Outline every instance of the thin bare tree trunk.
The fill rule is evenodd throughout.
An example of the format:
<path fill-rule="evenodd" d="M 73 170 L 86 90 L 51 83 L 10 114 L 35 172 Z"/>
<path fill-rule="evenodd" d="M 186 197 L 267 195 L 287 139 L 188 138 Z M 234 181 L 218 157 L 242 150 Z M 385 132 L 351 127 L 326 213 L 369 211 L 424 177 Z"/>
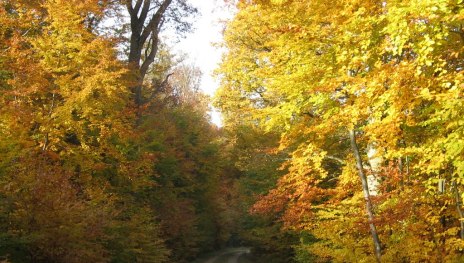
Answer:
<path fill-rule="evenodd" d="M 370 230 L 374 245 L 375 249 L 375 253 L 377 261 L 380 262 L 381 260 L 381 253 L 382 253 L 380 240 L 377 232 L 375 224 L 372 222 L 374 221 L 373 206 L 370 197 L 368 185 L 367 178 L 364 172 L 362 161 L 356 139 L 354 130 L 350 130 L 349 133 L 352 150 L 356 160 L 356 164 L 359 176 L 361 180 L 362 184 L 363 192 L 366 205 L 366 210 L 368 217 Z"/>

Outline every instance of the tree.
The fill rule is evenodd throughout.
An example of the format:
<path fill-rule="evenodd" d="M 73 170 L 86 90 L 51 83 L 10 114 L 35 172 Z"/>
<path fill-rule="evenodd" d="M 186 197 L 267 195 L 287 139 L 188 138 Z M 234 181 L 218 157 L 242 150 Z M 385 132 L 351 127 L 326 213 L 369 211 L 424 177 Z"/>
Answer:
<path fill-rule="evenodd" d="M 452 1 L 409 3 L 405 5 L 394 1 L 355 1 L 331 3 L 316 1 L 305 3 L 298 1 L 249 1 L 239 3 L 239 12 L 229 25 L 225 35 L 226 45 L 229 50 L 219 71 L 223 84 L 218 93 L 218 104 L 226 114 L 226 125 L 239 125 L 232 117 L 246 116 L 238 120 L 281 134 L 281 150 L 291 152 L 288 164 L 288 173 L 279 180 L 277 187 L 257 203 L 257 207 L 271 212 L 277 206 L 282 220 L 303 233 L 311 233 L 322 241 L 305 243 L 306 250 L 323 258 L 343 261 L 343 248 L 352 246 L 354 260 L 372 260 L 375 254 L 378 260 L 392 260 L 395 253 L 406 260 L 422 260 L 446 255 L 449 260 L 459 258 L 457 251 L 462 244 L 455 238 L 460 229 L 460 202 L 453 201 L 456 191 L 440 196 L 436 190 L 436 183 L 440 177 L 453 181 L 461 177 L 459 156 L 460 152 L 447 144 L 460 145 L 461 129 L 454 126 L 459 110 L 454 106 L 461 86 L 462 73 L 455 58 L 461 55 L 462 47 L 460 15 L 463 3 Z M 380 179 L 377 197 L 370 197 L 364 169 L 374 157 L 383 161 L 375 168 Z M 361 188 L 365 192 L 369 221 L 340 204 L 354 206 L 359 211 Z M 405 204 L 401 199 L 411 200 L 411 195 L 425 203 L 422 210 L 403 210 Z M 376 253 L 370 253 L 365 249 L 370 224 Z M 435 253 L 425 249 L 427 257 L 417 253 L 419 244 L 426 246 L 427 242 L 436 244 Z M 401 254 L 404 249 L 396 238 L 409 240 L 411 255 Z M 420 236 L 422 230 L 429 234 L 427 241 L 412 241 L 412 236 Z M 348 225 L 354 228 L 358 219 L 366 228 L 342 231 Z M 357 164 L 361 180 L 356 183 L 352 179 Z M 387 224 L 397 216 L 403 218 L 403 224 Z M 377 154 L 369 157 L 366 153 L 373 146 L 377 148 Z M 391 214 L 393 207 L 404 212 Z M 382 240 L 383 251 L 381 256 L 379 240 Z M 427 225 L 433 225 L 432 229 L 424 230 Z M 354 144 L 350 153 L 349 141 Z M 427 217 L 425 211 L 436 216 Z M 447 133 L 437 127 L 446 127 Z M 453 208 L 449 202 L 458 203 Z M 354 242 L 363 246 L 349 245 Z M 387 196 L 396 201 L 387 201 Z"/>
<path fill-rule="evenodd" d="M 143 82 L 150 66 L 153 64 L 157 55 L 160 41 L 159 34 L 165 25 L 165 21 L 173 23 L 176 29 L 180 31 L 188 30 L 191 25 L 187 22 L 182 20 L 197 11 L 184 0 L 167 0 L 161 1 L 143 0 L 129 1 L 125 1 L 130 18 L 130 25 L 131 31 L 128 61 L 134 71 L 135 69 L 136 78 L 134 86 L 132 87 L 135 98 L 135 104 L 140 107 L 144 102 L 142 95 L 142 90 Z"/>
<path fill-rule="evenodd" d="M 7 72 L 3 79 L 0 94 L 2 100 L 0 138 L 2 161 L 0 169 L 2 222 L 1 227 L 6 241 L 2 241 L 2 255 L 11 254 L 14 260 L 25 260 L 41 262 L 80 262 L 84 261 L 107 262 L 112 258 L 116 260 L 119 252 L 131 251 L 130 261 L 147 258 L 161 262 L 166 260 L 167 251 L 158 235 L 158 227 L 154 221 L 154 216 L 137 206 L 142 214 L 134 217 L 122 203 L 129 200 L 126 190 L 135 191 L 135 185 L 141 181 L 139 171 L 127 172 L 127 168 L 133 165 L 124 153 L 124 142 L 129 138 L 126 127 L 132 116 L 127 112 L 128 98 L 125 77 L 127 71 L 124 64 L 117 59 L 112 40 L 95 35 L 88 27 L 87 18 L 103 16 L 105 5 L 100 1 L 43 1 L 39 3 L 3 1 L 1 8 L 5 28 L 2 27 L 1 46 L 9 46 L 2 53 L 2 72 Z M 123 187 L 113 184 L 116 178 L 130 182 Z M 114 229 L 124 229 L 133 235 L 118 235 Z M 118 242 L 124 243 L 124 248 L 107 246 Z M 143 221 L 146 227 L 138 226 Z M 140 247 L 147 251 L 139 252 Z"/>

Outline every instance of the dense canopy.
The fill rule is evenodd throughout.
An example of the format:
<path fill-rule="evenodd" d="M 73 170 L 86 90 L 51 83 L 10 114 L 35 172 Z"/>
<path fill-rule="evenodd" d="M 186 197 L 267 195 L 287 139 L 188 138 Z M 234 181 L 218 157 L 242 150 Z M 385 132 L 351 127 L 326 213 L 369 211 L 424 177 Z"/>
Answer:
<path fill-rule="evenodd" d="M 464 2 L 460 0 L 345 0 L 339 1 L 267 0 L 223 1 L 236 10 L 235 16 L 225 24 L 223 47 L 225 52 L 216 73 L 220 86 L 213 100 L 201 92 L 201 69 L 187 62 L 186 54 L 175 53 L 170 37 L 179 38 L 194 28 L 198 11 L 188 0 L 0 0 L 0 262 L 193 262 L 206 253 L 226 247 L 243 246 L 247 248 L 220 251 L 252 251 L 249 256 L 230 258 L 229 262 L 285 263 L 306 262 L 463 262 L 464 256 Z M 219 128 L 209 121 L 212 104 L 222 112 L 225 127 Z M 219 262 L 223 254 L 205 262 Z"/>
<path fill-rule="evenodd" d="M 222 84 L 215 101 L 224 114 L 226 128 L 235 131 L 247 128 L 277 135 L 279 143 L 274 152 L 287 155 L 280 160 L 282 172 L 273 189 L 261 196 L 251 210 L 257 213 L 275 214 L 284 231 L 293 231 L 301 239 L 294 244 L 297 261 L 371 262 L 375 260 L 389 262 L 456 262 L 462 260 L 464 225 L 462 208 L 464 169 L 463 69 L 464 65 L 464 4 L 461 0 L 381 1 L 278 1 L 240 1 L 237 14 L 225 31 L 225 46 L 228 50 L 218 71 Z"/>

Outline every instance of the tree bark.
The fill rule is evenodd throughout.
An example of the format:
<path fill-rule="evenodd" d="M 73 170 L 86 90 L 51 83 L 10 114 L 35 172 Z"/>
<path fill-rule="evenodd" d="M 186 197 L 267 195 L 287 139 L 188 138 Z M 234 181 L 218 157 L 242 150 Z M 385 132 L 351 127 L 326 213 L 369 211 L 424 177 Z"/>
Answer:
<path fill-rule="evenodd" d="M 363 192 L 366 205 L 366 210 L 369 222 L 370 230 L 374 245 L 377 262 L 381 262 L 381 253 L 382 253 L 380 240 L 377 232 L 375 224 L 373 223 L 374 219 L 373 206 L 370 197 L 368 185 L 367 178 L 364 172 L 362 161 L 359 150 L 356 140 L 355 133 L 354 129 L 349 131 L 350 141 L 353 153 L 355 157 L 358 174 L 361 180 L 362 184 Z"/>
<path fill-rule="evenodd" d="M 366 176 L 367 178 L 370 196 L 374 196 L 378 195 L 379 176 L 378 176 L 380 171 L 381 165 L 383 161 L 383 156 L 379 155 L 379 151 L 378 147 L 375 142 L 370 142 L 367 147 L 367 151 L 368 163 L 371 169 L 370 168 L 370 172 L 371 173 Z"/>

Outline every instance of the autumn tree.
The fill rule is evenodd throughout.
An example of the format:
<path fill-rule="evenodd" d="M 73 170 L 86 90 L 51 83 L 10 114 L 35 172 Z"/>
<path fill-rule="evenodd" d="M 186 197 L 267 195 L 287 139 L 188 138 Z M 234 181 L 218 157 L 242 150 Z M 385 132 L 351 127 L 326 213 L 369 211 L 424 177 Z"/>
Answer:
<path fill-rule="evenodd" d="M 462 54 L 462 3 L 458 1 L 428 1 L 404 3 L 392 1 L 354 1 L 331 3 L 320 1 L 305 3 L 298 1 L 247 1 L 238 4 L 239 12 L 229 25 L 225 35 L 225 43 L 229 50 L 219 71 L 223 83 L 217 95 L 218 104 L 226 114 L 226 125 L 240 125 L 240 122 L 251 123 L 263 129 L 281 133 L 281 151 L 289 151 L 291 158 L 284 164 L 289 171 L 255 207 L 261 211 L 277 211 L 288 228 L 300 230 L 302 235 L 311 234 L 317 238 L 302 238 L 303 248 L 297 258 L 301 261 L 309 260 L 312 253 L 322 260 L 349 261 L 363 260 L 392 261 L 402 257 L 405 261 L 438 260 L 441 256 L 451 261 L 459 257 L 462 207 L 460 193 L 460 152 L 461 129 L 454 125 L 459 118 L 460 107 L 456 104 L 462 91 L 462 72 L 459 58 Z M 443 193 L 437 192 L 437 183 L 445 179 L 451 187 Z M 420 209 L 409 207 L 404 200 L 412 200 Z M 369 180 L 368 175 L 375 173 L 378 179 Z M 367 215 L 361 212 L 363 202 L 367 208 Z M 392 223 L 400 217 L 403 223 Z M 376 165 L 371 164 L 374 158 L 379 160 Z M 361 180 L 355 180 L 357 172 Z M 370 228 L 371 242 L 367 234 Z M 240 115 L 246 118 L 233 119 Z M 425 239 L 417 237 L 427 235 Z"/>
<path fill-rule="evenodd" d="M 139 106 L 143 104 L 144 100 L 142 96 L 142 88 L 145 77 L 150 67 L 155 60 L 160 44 L 160 39 L 159 35 L 162 30 L 169 26 L 181 32 L 189 29 L 191 25 L 185 18 L 191 15 L 197 11 L 184 0 L 165 0 L 161 1 L 143 0 L 138 0 L 134 1 L 124 1 L 126 5 L 127 11 L 130 17 L 130 36 L 128 61 L 133 70 L 136 75 L 135 83 L 132 87 L 135 99 L 135 103 Z"/>
<path fill-rule="evenodd" d="M 39 3 L 2 1 L 3 22 L 1 44 L 7 47 L 2 53 L 2 70 L 5 74 L 2 80 L 0 95 L 3 104 L 1 110 L 1 166 L 2 224 L 2 231 L 6 236 L 1 246 L 7 248 L 1 254 L 9 254 L 16 260 L 18 251 L 26 253 L 26 260 L 40 262 L 79 262 L 86 261 L 105 262 L 111 259 L 118 260 L 120 254 L 129 251 L 126 261 L 149 259 L 164 262 L 168 253 L 158 235 L 158 228 L 153 215 L 148 216 L 129 211 L 124 202 L 128 196 L 120 185 L 114 183 L 116 177 L 130 183 L 123 187 L 134 191 L 134 186 L 141 181 L 140 173 L 127 171 L 131 165 L 124 151 L 124 136 L 128 135 L 126 122 L 130 122 L 131 114 L 124 114 L 129 96 L 125 80 L 126 68 L 116 57 L 114 44 L 111 40 L 95 35 L 88 27 L 87 18 L 103 16 L 105 5 L 100 1 L 43 1 Z M 119 233 L 124 228 L 127 234 Z M 117 247 L 119 241 L 123 248 Z"/>

